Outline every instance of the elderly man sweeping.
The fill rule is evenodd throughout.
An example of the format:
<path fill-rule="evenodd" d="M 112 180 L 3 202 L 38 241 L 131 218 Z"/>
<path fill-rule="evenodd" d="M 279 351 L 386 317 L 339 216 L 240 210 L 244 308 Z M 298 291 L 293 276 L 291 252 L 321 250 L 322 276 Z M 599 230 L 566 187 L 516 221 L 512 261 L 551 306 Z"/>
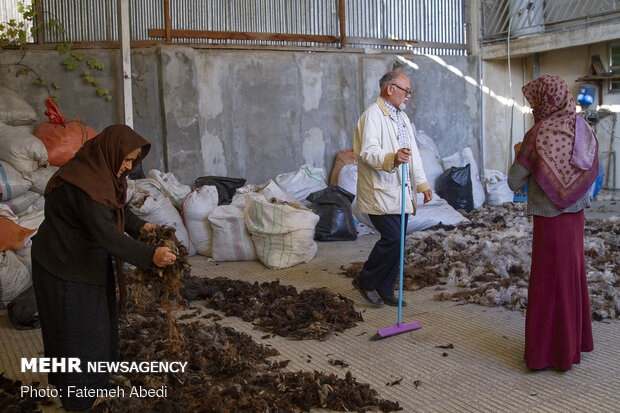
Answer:
<path fill-rule="evenodd" d="M 400 72 L 393 71 L 385 74 L 379 81 L 381 93 L 374 103 L 367 108 L 358 121 L 354 137 L 354 152 L 358 162 L 357 207 L 360 211 L 368 214 L 371 221 L 381 235 L 380 240 L 376 243 L 360 273 L 352 282 L 353 286 L 358 289 L 365 300 L 378 307 L 385 305 L 398 306 L 400 301 L 394 294 L 394 288 L 399 265 L 399 248 L 401 233 L 406 233 L 407 220 L 404 220 L 404 232 L 401 227 L 401 183 L 405 185 L 404 198 L 405 214 L 415 214 L 417 207 L 417 197 L 411 192 L 414 187 L 416 193 L 424 193 L 424 204 L 432 200 L 432 192 L 426 178 L 410 122 L 404 110 L 413 93 L 407 76 Z"/>

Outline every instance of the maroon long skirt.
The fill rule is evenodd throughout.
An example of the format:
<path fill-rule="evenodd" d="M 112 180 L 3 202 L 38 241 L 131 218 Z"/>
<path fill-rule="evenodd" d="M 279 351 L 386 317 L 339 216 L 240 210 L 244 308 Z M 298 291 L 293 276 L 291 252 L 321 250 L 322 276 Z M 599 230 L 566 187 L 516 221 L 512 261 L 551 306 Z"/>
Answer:
<path fill-rule="evenodd" d="M 586 275 L 584 249 L 584 212 L 572 214 L 564 214 L 551 218 L 534 216 L 532 259 L 526 315 L 525 344 L 525 362 L 530 369 L 540 369 L 551 366 L 567 371 L 580 362 L 582 352 L 593 351 L 593 341 L 588 289 Z"/>

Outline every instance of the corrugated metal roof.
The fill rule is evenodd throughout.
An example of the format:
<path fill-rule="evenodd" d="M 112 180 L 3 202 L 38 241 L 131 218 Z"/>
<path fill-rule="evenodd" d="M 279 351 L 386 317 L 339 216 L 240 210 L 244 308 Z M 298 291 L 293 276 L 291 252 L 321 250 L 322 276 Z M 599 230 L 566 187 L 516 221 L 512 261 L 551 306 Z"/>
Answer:
<path fill-rule="evenodd" d="M 380 40 L 406 40 L 432 43 L 433 48 L 417 49 L 421 53 L 450 54 L 464 54 L 466 42 L 465 24 L 468 19 L 464 14 L 464 7 L 468 0 L 345 0 L 346 19 L 346 35 L 355 47 L 376 47 L 396 50 L 409 48 L 401 44 L 377 45 Z M 339 0 L 170 0 L 170 26 L 172 30 L 195 30 L 340 36 L 339 25 Z M 60 34 L 46 23 L 44 32 L 44 42 L 105 42 L 118 40 L 117 17 L 117 0 L 41 0 L 44 22 L 48 23 L 50 18 L 62 21 L 66 32 Z M 131 40 L 162 40 L 149 37 L 148 29 L 165 29 L 164 0 L 130 0 Z M 198 43 L 340 47 L 338 43 L 216 39 L 194 39 L 172 38 L 173 43 Z"/>

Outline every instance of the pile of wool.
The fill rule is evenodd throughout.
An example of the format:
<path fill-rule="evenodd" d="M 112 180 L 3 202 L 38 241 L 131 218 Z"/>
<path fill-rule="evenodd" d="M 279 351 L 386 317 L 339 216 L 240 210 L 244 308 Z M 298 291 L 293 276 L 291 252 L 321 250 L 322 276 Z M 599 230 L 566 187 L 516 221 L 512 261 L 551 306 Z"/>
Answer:
<path fill-rule="evenodd" d="M 177 296 L 182 285 L 180 280 L 181 276 L 190 272 L 190 266 L 187 260 L 188 252 L 186 248 L 176 237 L 174 228 L 166 226 L 159 226 L 150 230 L 142 230 L 138 238 L 139 241 L 159 247 L 168 247 L 173 254 L 177 257 L 173 264 L 163 267 L 158 267 L 153 263 L 145 270 L 137 268 L 130 274 L 130 278 L 132 294 L 138 305 L 147 303 L 146 295 L 150 299 L 154 297 L 159 299 L 164 310 L 170 310 L 170 296 Z"/>
<path fill-rule="evenodd" d="M 452 287 L 450 292 L 446 291 L 437 294 L 437 300 L 464 300 L 486 306 L 503 306 L 510 309 L 524 311 L 527 305 L 527 291 L 531 262 L 532 218 L 526 215 L 526 204 L 507 204 L 496 206 L 486 205 L 465 215 L 471 221 L 454 227 L 441 225 L 408 235 L 405 250 L 404 289 L 413 290 L 437 284 Z M 592 315 L 597 320 L 620 317 L 620 248 L 620 220 L 617 216 L 606 220 L 586 219 L 584 234 L 584 247 Z M 361 263 L 352 263 L 346 271 L 346 276 L 355 277 L 361 268 Z"/>
<path fill-rule="evenodd" d="M 187 260 L 188 251 L 182 243 L 177 239 L 174 228 L 166 226 L 159 226 L 149 230 L 141 230 L 138 240 L 159 247 L 168 247 L 177 258 L 173 264 L 163 267 L 158 267 L 153 263 L 145 270 L 137 268 L 128 276 L 128 290 L 132 305 L 138 309 L 144 309 L 153 302 L 158 302 L 161 309 L 167 313 L 168 327 L 166 331 L 167 344 L 171 349 L 180 345 L 183 338 L 177 331 L 176 316 L 176 310 L 186 308 L 186 302 L 179 296 L 179 290 L 182 286 L 181 277 L 190 272 L 190 266 Z"/>
<path fill-rule="evenodd" d="M 595 320 L 601 320 L 607 318 L 616 318 L 620 317 L 620 262 L 620 217 L 612 217 L 607 220 L 596 220 L 586 221 L 584 247 L 586 258 L 586 267 L 589 288 L 591 309 Z"/>
<path fill-rule="evenodd" d="M 443 227 L 429 231 L 415 232 L 408 236 L 405 254 L 405 268 L 412 267 L 427 273 L 433 272 L 441 282 L 453 287 L 458 287 L 458 291 L 452 293 L 446 292 L 437 295 L 438 300 L 456 300 L 465 299 L 473 303 L 489 306 L 497 306 L 502 305 L 510 309 L 524 310 L 527 302 L 527 284 L 531 259 L 531 218 L 526 215 L 525 204 L 506 204 L 502 206 L 487 206 L 473 211 L 466 216 L 471 221 L 455 227 Z"/>
<path fill-rule="evenodd" d="M 452 231 L 438 230 L 427 233 L 417 233 L 409 238 L 407 265 L 424 265 L 426 258 L 415 254 L 425 243 L 425 235 L 435 239 L 443 249 L 437 261 L 438 276 L 445 278 L 448 285 L 458 287 L 459 291 L 451 293 L 445 292 L 438 294 L 437 300 L 457 300 L 464 299 L 474 303 L 490 306 L 502 305 L 510 309 L 524 311 L 527 305 L 527 289 L 531 259 L 532 221 L 525 214 L 525 204 L 506 204 L 502 206 L 486 206 L 469 214 L 470 224 L 459 225 Z M 620 251 L 617 247 L 620 243 L 620 220 L 616 217 L 606 220 L 586 220 L 584 234 L 584 248 L 592 314 L 595 320 L 620 317 L 620 295 L 617 288 L 620 284 Z"/>

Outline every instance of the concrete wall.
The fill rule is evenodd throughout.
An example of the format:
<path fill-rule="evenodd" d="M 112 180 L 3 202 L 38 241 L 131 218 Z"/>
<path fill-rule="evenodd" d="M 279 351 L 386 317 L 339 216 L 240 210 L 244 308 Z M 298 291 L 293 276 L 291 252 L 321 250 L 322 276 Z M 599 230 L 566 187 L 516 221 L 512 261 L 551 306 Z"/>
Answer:
<path fill-rule="evenodd" d="M 512 162 L 513 158 L 512 146 L 517 142 L 521 141 L 527 127 L 523 110 L 526 104 L 520 89 L 526 82 L 527 77 L 523 59 L 511 59 L 511 65 L 512 93 L 510 86 L 510 80 L 508 76 L 507 62 L 501 61 L 487 61 L 483 63 L 485 90 L 488 92 L 483 95 L 484 109 L 484 150 L 485 168 L 498 170 L 506 173 Z M 510 100 L 511 96 L 515 102 L 512 115 L 512 134 L 511 131 L 511 107 Z"/>
<path fill-rule="evenodd" d="M 511 162 L 513 158 L 510 147 L 510 109 L 505 100 L 510 96 L 507 60 L 484 60 L 483 67 L 485 84 L 491 92 L 484 94 L 484 139 L 485 167 L 506 172 L 506 164 Z M 575 98 L 582 83 L 575 80 L 588 74 L 592 55 L 599 55 L 607 68 L 609 60 L 609 44 L 605 42 L 550 51 L 538 54 L 538 69 L 540 74 L 555 74 L 565 79 Z M 512 96 L 515 101 L 513 124 L 512 144 L 521 141 L 525 133 L 533 124 L 533 118 L 527 110 L 528 106 L 521 92 L 521 87 L 534 78 L 535 61 L 533 55 L 511 59 Z M 618 139 L 610 142 L 611 122 L 614 117 L 610 116 L 602 119 L 595 129 L 599 142 L 599 151 L 609 151 L 612 142 L 611 148 L 620 154 Z M 603 105 L 609 105 L 617 111 L 620 104 L 620 93 L 608 93 L 608 82 L 603 82 L 602 93 Z M 606 173 L 609 155 L 601 154 L 600 159 Z M 598 95 L 601 89 L 597 89 L 594 108 L 598 102 Z M 620 136 L 620 125 L 617 125 L 615 135 Z M 616 176 L 620 179 L 620 167 L 616 168 Z M 615 184 L 620 187 L 620 181 Z"/>
<path fill-rule="evenodd" d="M 335 156 L 339 150 L 352 147 L 355 123 L 366 106 L 373 102 L 379 93 L 378 80 L 387 70 L 399 69 L 409 75 L 416 95 L 406 111 L 417 127 L 435 139 L 444 157 L 469 145 L 478 157 L 480 149 L 480 88 L 471 80 L 480 78 L 478 59 L 474 57 L 429 57 L 423 56 L 355 53 L 201 49 L 179 46 L 132 49 L 132 76 L 135 129 L 154 145 L 144 164 L 145 169 L 155 168 L 172 172 L 184 183 L 191 185 L 196 177 L 204 175 L 220 175 L 246 178 L 249 183 L 262 183 L 280 173 L 292 171 L 306 163 L 323 168 L 329 174 Z M 100 77 L 102 85 L 112 91 L 113 102 L 104 102 L 77 74 L 65 71 L 55 51 L 5 51 L 0 54 L 0 65 L 21 62 L 32 67 L 47 79 L 57 82 L 62 88 L 54 92 L 59 98 L 58 106 L 68 119 L 81 116 L 85 123 L 99 131 L 108 125 L 121 122 L 120 69 L 120 54 L 118 50 L 84 50 L 103 62 L 106 68 Z M 19 92 L 40 114 L 42 122 L 47 92 L 32 85 L 32 78 L 13 79 L 14 66 L 11 73 L 3 71 L 0 85 Z"/>
<path fill-rule="evenodd" d="M 109 102 L 96 95 L 95 89 L 79 76 L 80 71 L 67 72 L 61 63 L 62 59 L 56 51 L 16 51 L 6 50 L 0 53 L 0 85 L 17 92 L 36 110 L 40 121 L 47 121 L 45 101 L 48 96 L 48 89 L 34 84 L 37 75 L 50 82 L 56 82 L 61 89 L 51 89 L 50 93 L 58 97 L 57 106 L 67 119 L 81 118 L 83 122 L 99 132 L 108 125 L 122 122 L 122 97 L 117 91 L 121 89 L 120 74 L 120 52 L 113 50 L 89 50 L 80 51 L 96 59 L 104 64 L 104 71 L 93 73 L 100 81 L 101 86 L 110 90 L 114 100 Z M 154 50 L 137 50 L 132 53 L 132 66 L 134 113 L 134 128 L 153 144 L 151 152 L 144 162 L 145 169 L 164 169 L 161 97 L 159 75 L 159 60 Z M 21 67 L 15 64 L 25 64 L 36 72 L 16 77 L 17 70 Z"/>

